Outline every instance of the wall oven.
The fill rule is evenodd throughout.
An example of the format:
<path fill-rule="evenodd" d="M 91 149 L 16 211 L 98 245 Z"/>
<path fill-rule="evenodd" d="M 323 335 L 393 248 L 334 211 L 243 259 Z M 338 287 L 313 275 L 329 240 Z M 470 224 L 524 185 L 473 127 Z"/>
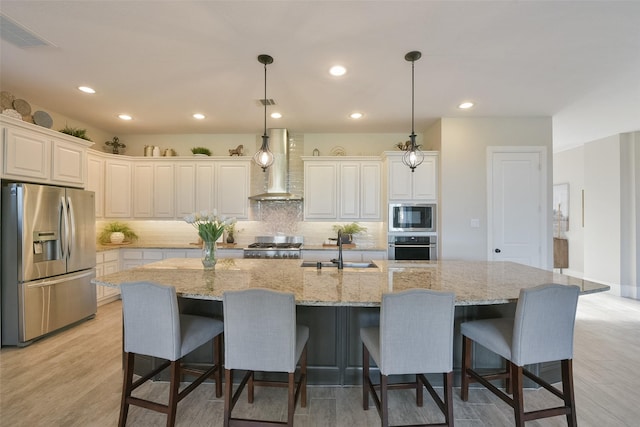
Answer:
<path fill-rule="evenodd" d="M 398 203 L 396 204 L 389 204 L 389 214 L 388 218 L 389 224 L 389 232 L 436 232 L 436 204 L 422 204 Z"/>
<path fill-rule="evenodd" d="M 388 260 L 437 260 L 437 236 L 395 235 L 388 235 Z"/>

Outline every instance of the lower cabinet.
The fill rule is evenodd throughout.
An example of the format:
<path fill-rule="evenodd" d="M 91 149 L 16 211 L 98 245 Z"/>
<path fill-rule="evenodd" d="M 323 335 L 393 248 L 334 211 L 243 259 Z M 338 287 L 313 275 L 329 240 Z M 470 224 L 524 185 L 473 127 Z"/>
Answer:
<path fill-rule="evenodd" d="M 375 260 L 383 260 L 387 259 L 387 253 L 383 250 L 366 250 L 348 249 L 343 251 L 343 261 L 352 262 L 363 262 Z M 311 250 L 303 249 L 301 255 L 303 260 L 308 261 L 328 261 L 338 257 L 338 249 L 318 250 Z"/>
<path fill-rule="evenodd" d="M 120 271 L 119 264 L 119 250 L 115 250 L 105 251 L 96 253 L 96 277 L 111 274 Z M 110 302 L 119 298 L 120 293 L 118 289 L 104 286 L 96 286 L 97 301 L 98 305 L 102 305 L 106 303 Z"/>

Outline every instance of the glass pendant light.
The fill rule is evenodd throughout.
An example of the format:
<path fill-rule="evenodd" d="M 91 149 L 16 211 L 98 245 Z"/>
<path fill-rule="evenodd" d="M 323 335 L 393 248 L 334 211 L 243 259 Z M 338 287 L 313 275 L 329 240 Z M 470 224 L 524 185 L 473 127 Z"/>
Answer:
<path fill-rule="evenodd" d="M 264 97 L 263 101 L 264 107 L 264 132 L 262 138 L 262 144 L 260 149 L 253 157 L 253 161 L 262 168 L 263 172 L 266 172 L 266 169 L 274 163 L 274 156 L 269 147 L 266 122 L 267 118 L 267 103 L 268 103 L 266 94 L 267 82 L 267 64 L 273 63 L 273 58 L 267 54 L 258 55 L 258 61 L 264 65 Z"/>
<path fill-rule="evenodd" d="M 411 51 L 405 55 L 405 60 L 410 61 L 412 65 L 412 122 L 411 126 L 412 128 L 410 138 L 410 145 L 404 155 L 402 160 L 404 164 L 410 168 L 413 173 L 416 167 L 420 165 L 424 160 L 424 154 L 419 149 L 415 140 L 416 136 L 414 130 L 414 62 L 421 58 L 421 52 L 417 51 Z"/>

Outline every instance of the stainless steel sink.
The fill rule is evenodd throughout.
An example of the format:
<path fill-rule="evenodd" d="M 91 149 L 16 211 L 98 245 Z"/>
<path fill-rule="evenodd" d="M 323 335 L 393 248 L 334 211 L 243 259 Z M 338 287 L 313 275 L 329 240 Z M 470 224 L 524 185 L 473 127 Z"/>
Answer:
<path fill-rule="evenodd" d="M 332 268 L 337 268 L 338 264 L 333 262 L 327 261 L 304 261 L 301 263 L 301 267 L 308 267 L 323 268 L 327 267 Z M 343 268 L 376 268 L 378 267 L 375 263 L 371 262 L 343 262 Z"/>

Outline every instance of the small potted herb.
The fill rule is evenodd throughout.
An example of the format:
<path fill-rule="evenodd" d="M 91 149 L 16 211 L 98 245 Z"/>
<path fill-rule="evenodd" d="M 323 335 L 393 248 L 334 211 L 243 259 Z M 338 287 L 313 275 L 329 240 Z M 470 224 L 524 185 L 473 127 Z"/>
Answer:
<path fill-rule="evenodd" d="M 137 240 L 138 238 L 137 234 L 127 224 L 119 222 L 111 222 L 106 224 L 98 237 L 99 242 L 103 244 L 107 243 L 120 244 L 126 241 L 129 242 Z"/>
<path fill-rule="evenodd" d="M 363 233 L 368 229 L 366 227 L 362 226 L 356 222 L 353 223 L 340 225 L 334 225 L 332 229 L 336 232 L 341 231 L 342 233 L 342 243 L 348 243 L 346 244 L 352 243 L 353 235 Z"/>
<path fill-rule="evenodd" d="M 86 129 L 74 128 L 70 127 L 66 124 L 64 128 L 59 130 L 59 132 L 67 134 L 76 137 L 90 141 L 92 140 L 86 135 L 87 130 Z"/>
<path fill-rule="evenodd" d="M 202 155 L 211 156 L 211 150 L 205 147 L 193 147 L 192 149 L 191 147 L 191 152 L 195 155 Z"/>

